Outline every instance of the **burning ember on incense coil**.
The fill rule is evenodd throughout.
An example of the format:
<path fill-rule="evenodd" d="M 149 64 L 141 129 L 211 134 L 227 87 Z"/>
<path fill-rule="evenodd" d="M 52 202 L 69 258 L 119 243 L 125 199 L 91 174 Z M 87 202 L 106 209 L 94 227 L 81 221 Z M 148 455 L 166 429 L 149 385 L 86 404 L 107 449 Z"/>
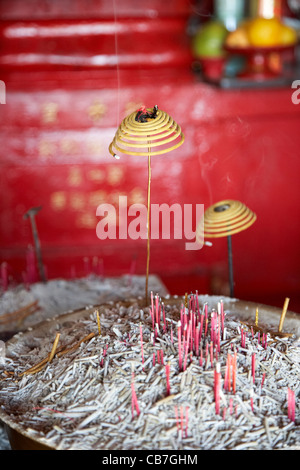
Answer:
<path fill-rule="evenodd" d="M 248 207 L 239 201 L 231 200 L 223 200 L 211 206 L 205 211 L 203 219 L 198 224 L 196 236 L 199 243 L 203 242 L 202 237 L 213 238 L 227 237 L 228 247 L 228 261 L 230 288 L 230 296 L 234 298 L 233 264 L 232 266 L 232 248 L 231 235 L 238 233 L 250 227 L 255 221 L 257 217 Z"/>
<path fill-rule="evenodd" d="M 147 203 L 147 255 L 146 278 L 145 295 L 146 305 L 148 302 L 148 283 L 150 255 L 150 199 L 151 177 L 151 156 L 160 155 L 167 153 L 176 149 L 182 145 L 184 141 L 184 136 L 179 125 L 166 113 L 159 109 L 156 104 L 153 109 L 144 106 L 132 113 L 123 120 L 118 129 L 112 142 L 109 147 L 109 151 L 112 156 L 119 159 L 119 153 L 135 156 L 148 156 L 148 180 Z"/>
<path fill-rule="evenodd" d="M 156 106 L 153 111 L 149 107 L 143 111 L 142 109 L 132 113 L 123 120 L 116 133 L 114 138 L 109 147 L 110 152 L 114 157 L 119 153 L 130 155 L 143 156 L 151 156 L 164 154 L 176 149 L 184 143 L 184 136 L 179 125 L 166 113 L 158 108 L 155 113 Z"/>

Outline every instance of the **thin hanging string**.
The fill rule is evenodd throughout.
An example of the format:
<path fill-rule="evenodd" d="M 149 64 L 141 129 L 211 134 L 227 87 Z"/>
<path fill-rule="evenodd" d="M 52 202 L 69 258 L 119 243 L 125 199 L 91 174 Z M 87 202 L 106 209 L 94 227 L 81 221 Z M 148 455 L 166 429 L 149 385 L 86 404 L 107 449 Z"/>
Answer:
<path fill-rule="evenodd" d="M 115 40 L 115 50 L 116 62 L 117 82 L 117 107 L 116 105 L 117 111 L 117 120 L 116 127 L 118 127 L 120 122 L 120 72 L 119 61 L 118 44 L 117 23 L 117 17 L 116 0 L 113 0 L 114 21 L 115 32 L 114 36 Z"/>

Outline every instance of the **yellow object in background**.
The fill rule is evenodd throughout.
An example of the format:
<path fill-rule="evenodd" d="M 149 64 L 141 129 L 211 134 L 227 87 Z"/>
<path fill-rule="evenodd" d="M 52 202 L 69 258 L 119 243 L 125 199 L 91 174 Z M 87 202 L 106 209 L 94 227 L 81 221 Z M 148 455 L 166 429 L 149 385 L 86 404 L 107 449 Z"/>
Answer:
<path fill-rule="evenodd" d="M 297 43 L 297 33 L 295 29 L 285 24 L 277 17 L 267 18 L 257 17 L 252 19 L 242 22 L 236 30 L 232 32 L 230 32 L 226 39 L 226 46 L 231 47 L 246 47 L 250 46 L 257 47 L 291 46 Z"/>
<path fill-rule="evenodd" d="M 229 47 L 243 47 L 245 48 L 250 46 L 250 44 L 247 32 L 244 28 L 238 28 L 238 29 L 234 31 L 229 34 L 226 40 L 226 45 Z"/>
<path fill-rule="evenodd" d="M 297 41 L 297 34 L 295 30 L 291 27 L 287 25 L 281 25 L 281 44 L 284 45 L 291 45 L 296 43 Z"/>
<path fill-rule="evenodd" d="M 248 26 L 248 33 L 249 41 L 252 46 L 261 47 L 275 46 L 280 44 L 281 30 L 281 24 L 278 18 L 267 18 L 259 17 L 252 20 Z"/>

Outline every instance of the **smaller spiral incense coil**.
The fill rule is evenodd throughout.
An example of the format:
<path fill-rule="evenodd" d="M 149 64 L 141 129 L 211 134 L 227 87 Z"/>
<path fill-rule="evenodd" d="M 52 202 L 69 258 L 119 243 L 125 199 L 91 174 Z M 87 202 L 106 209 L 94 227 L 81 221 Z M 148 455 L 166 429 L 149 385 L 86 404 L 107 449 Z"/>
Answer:
<path fill-rule="evenodd" d="M 205 211 L 204 216 L 198 225 L 196 233 L 196 238 L 199 243 L 203 244 L 203 238 L 214 238 L 227 237 L 228 249 L 228 262 L 229 270 L 230 292 L 231 297 L 234 297 L 233 265 L 232 264 L 232 246 L 231 235 L 238 233 L 250 227 L 255 221 L 257 217 L 249 208 L 239 201 L 231 200 L 223 200 L 211 206 Z"/>
<path fill-rule="evenodd" d="M 147 256 L 146 279 L 145 293 L 146 305 L 148 301 L 148 281 L 150 253 L 150 197 L 151 175 L 151 156 L 160 155 L 167 153 L 176 149 L 183 144 L 185 139 L 180 127 L 169 115 L 155 106 L 153 109 L 143 107 L 143 111 L 145 111 L 145 115 L 142 120 L 137 119 L 141 110 L 136 111 L 127 116 L 120 125 L 109 147 L 109 151 L 112 156 L 118 159 L 120 158 L 119 153 L 135 156 L 148 156 L 148 182 L 147 205 L 147 229 L 148 233 L 147 242 Z"/>

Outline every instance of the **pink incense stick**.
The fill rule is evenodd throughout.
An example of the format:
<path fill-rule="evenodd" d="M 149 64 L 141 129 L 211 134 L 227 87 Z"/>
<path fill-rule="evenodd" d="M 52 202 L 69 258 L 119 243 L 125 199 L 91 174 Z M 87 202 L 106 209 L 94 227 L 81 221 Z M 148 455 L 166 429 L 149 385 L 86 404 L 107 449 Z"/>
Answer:
<path fill-rule="evenodd" d="M 155 323 L 155 319 L 154 304 L 153 293 L 151 290 L 151 305 L 150 312 L 152 320 L 152 327 L 154 331 Z"/>
<path fill-rule="evenodd" d="M 266 333 L 265 337 L 265 341 L 264 348 L 267 349 L 268 340 L 267 335 Z"/>
<path fill-rule="evenodd" d="M 189 344 L 189 340 L 191 332 L 191 324 L 190 322 L 187 332 L 187 338 L 185 346 L 185 352 L 184 365 L 183 370 L 186 370 L 187 359 L 188 353 Z"/>
<path fill-rule="evenodd" d="M 265 376 L 266 374 L 264 371 L 262 378 L 261 384 L 261 388 L 262 388 L 265 380 Z"/>
<path fill-rule="evenodd" d="M 233 410 L 233 400 L 234 399 L 230 398 L 229 405 L 230 414 L 232 414 Z"/>
<path fill-rule="evenodd" d="M 255 353 L 253 353 L 252 356 L 252 370 L 253 384 L 255 381 Z"/>
<path fill-rule="evenodd" d="M 237 352 L 234 353 L 233 361 L 233 365 L 232 382 L 232 388 L 234 395 L 236 391 L 236 383 L 237 365 Z"/>
<path fill-rule="evenodd" d="M 208 362 L 208 352 L 209 344 L 207 341 L 206 345 L 205 354 L 205 361 L 207 365 Z"/>
<path fill-rule="evenodd" d="M 167 391 L 167 396 L 171 395 L 170 394 L 170 364 L 169 362 L 165 365 L 166 377 L 166 381 L 167 387 L 166 385 Z"/>
<path fill-rule="evenodd" d="M 157 349 L 157 361 L 159 365 L 161 363 L 160 354 L 160 353 Z"/>
<path fill-rule="evenodd" d="M 164 362 L 163 349 L 160 350 L 161 363 L 163 366 Z"/>
<path fill-rule="evenodd" d="M 132 380 L 131 384 L 132 398 L 132 419 L 134 419 L 134 408 L 136 411 L 138 417 L 140 413 L 140 411 L 134 385 L 134 371 L 132 371 Z"/>
<path fill-rule="evenodd" d="M 154 341 L 155 343 L 157 336 L 158 338 L 159 331 L 159 327 L 157 323 L 155 324 L 154 335 Z"/>
<path fill-rule="evenodd" d="M 180 406 L 180 417 L 181 431 L 181 435 L 183 438 L 183 427 L 184 423 L 183 414 L 183 406 Z"/>
<path fill-rule="evenodd" d="M 210 357 L 211 367 L 213 367 L 213 343 L 211 340 L 210 347 Z"/>
<path fill-rule="evenodd" d="M 197 325 L 195 335 L 195 345 L 196 355 L 198 358 L 199 354 L 199 335 L 200 329 L 199 325 Z"/>
<path fill-rule="evenodd" d="M 187 330 L 187 325 L 186 323 L 183 329 L 183 355 L 185 352 L 186 346 Z"/>
<path fill-rule="evenodd" d="M 217 332 L 217 346 L 218 352 L 220 352 L 220 348 L 221 332 L 221 324 L 220 315 L 218 315 L 218 319 Z"/>
<path fill-rule="evenodd" d="M 179 365 L 179 369 L 181 372 L 182 368 L 182 354 L 181 337 L 181 323 L 179 320 L 177 324 L 178 338 L 178 347 Z"/>
<path fill-rule="evenodd" d="M 193 322 L 193 318 L 191 318 L 189 322 L 190 334 L 190 351 L 193 351 L 193 341 L 194 335 Z"/>
<path fill-rule="evenodd" d="M 180 313 L 180 320 L 182 327 L 183 325 L 183 319 L 184 321 L 183 314 L 183 310 L 184 308 L 182 303 Z"/>
<path fill-rule="evenodd" d="M 183 438 L 184 436 L 187 437 L 188 431 L 188 420 L 189 416 L 188 415 L 189 408 L 187 405 L 185 408 L 185 414 L 184 412 L 182 404 L 180 407 L 180 426 L 178 421 L 177 427 L 178 431 L 180 428 L 181 432 L 181 437 Z M 178 415 L 177 406 L 175 409 L 176 417 L 176 419 L 178 419 Z"/>
<path fill-rule="evenodd" d="M 208 306 L 206 302 L 204 306 L 205 318 L 205 336 L 207 335 L 208 321 Z"/>
<path fill-rule="evenodd" d="M 196 338 L 196 313 L 194 312 L 192 312 L 192 327 L 191 344 L 191 349 L 194 350 Z"/>
<path fill-rule="evenodd" d="M 163 319 L 163 330 L 165 334 L 166 331 L 166 321 L 165 312 L 165 308 L 164 303 L 162 303 Z"/>
<path fill-rule="evenodd" d="M 292 390 L 288 388 L 287 392 L 288 410 L 288 417 L 290 420 L 291 421 L 295 422 L 295 392 Z"/>
<path fill-rule="evenodd" d="M 243 349 L 244 347 L 244 332 L 242 327 L 241 329 L 241 345 Z"/>
<path fill-rule="evenodd" d="M 214 339 L 215 325 L 215 315 L 213 311 L 211 314 L 211 342 L 214 341 L 215 337 Z"/>
<path fill-rule="evenodd" d="M 216 366 L 214 374 L 215 384 L 214 382 L 214 386 L 215 406 L 215 410 L 216 414 L 220 414 L 220 390 L 221 386 L 220 367 L 220 363 L 217 363 Z"/>
<path fill-rule="evenodd" d="M 149 309 L 152 321 L 152 327 L 154 331 L 155 323 L 154 312 L 152 308 L 150 307 Z"/>
<path fill-rule="evenodd" d="M 252 413 L 254 411 L 254 407 L 253 394 L 253 389 L 250 389 L 250 401 Z"/>
<path fill-rule="evenodd" d="M 156 323 L 159 327 L 160 325 L 160 317 L 159 313 L 160 313 L 159 303 L 159 299 L 157 294 L 156 294 L 155 298 L 155 302 L 156 318 Z"/>
<path fill-rule="evenodd" d="M 204 313 L 205 312 L 201 313 L 200 318 L 200 329 L 199 338 L 203 337 L 202 336 L 203 327 L 204 315 L 205 317 Z"/>
<path fill-rule="evenodd" d="M 186 406 L 185 413 L 185 437 L 187 437 L 188 431 L 188 414 L 189 408 L 190 407 Z"/>
<path fill-rule="evenodd" d="M 224 389 L 230 391 L 230 370 L 231 360 L 231 356 L 228 351 L 226 363 L 225 375 L 224 382 Z"/>
<path fill-rule="evenodd" d="M 224 311 L 224 307 L 223 300 L 221 300 L 220 303 L 220 310 L 221 320 L 221 324 L 222 332 L 224 332 L 224 322 L 225 318 Z"/>
<path fill-rule="evenodd" d="M 200 310 L 199 307 L 199 302 L 198 291 L 197 289 L 195 294 L 196 300 L 196 307 L 198 314 Z"/>
<path fill-rule="evenodd" d="M 217 363 L 218 361 L 218 348 L 216 344 L 215 351 L 215 357 Z"/>

